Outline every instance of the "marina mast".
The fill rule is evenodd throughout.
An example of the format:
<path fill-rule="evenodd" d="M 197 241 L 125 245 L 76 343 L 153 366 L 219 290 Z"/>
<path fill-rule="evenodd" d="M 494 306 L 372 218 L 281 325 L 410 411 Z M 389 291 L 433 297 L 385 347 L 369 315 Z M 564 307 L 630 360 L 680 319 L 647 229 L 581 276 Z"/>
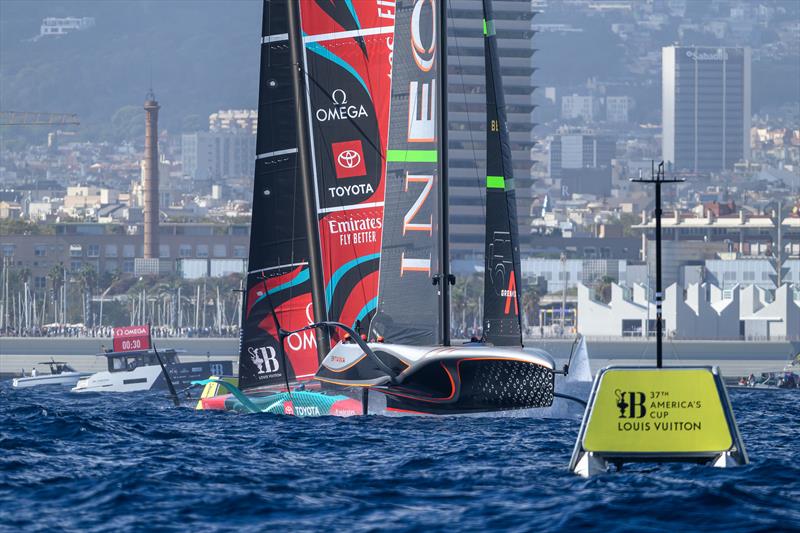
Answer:
<path fill-rule="evenodd" d="M 655 197 L 655 211 L 656 229 L 655 233 L 656 245 L 656 319 L 657 353 L 657 368 L 662 368 L 663 364 L 663 333 L 662 310 L 663 293 L 662 282 L 662 259 L 661 252 L 662 248 L 661 219 L 662 214 L 661 201 L 661 185 L 664 183 L 678 183 L 686 180 L 680 179 L 666 179 L 664 173 L 664 163 L 662 160 L 658 166 L 658 170 L 656 173 L 654 161 L 652 164 L 651 177 L 647 179 L 640 178 L 631 180 L 631 182 L 642 183 L 651 183 L 655 185 L 656 196 Z"/>

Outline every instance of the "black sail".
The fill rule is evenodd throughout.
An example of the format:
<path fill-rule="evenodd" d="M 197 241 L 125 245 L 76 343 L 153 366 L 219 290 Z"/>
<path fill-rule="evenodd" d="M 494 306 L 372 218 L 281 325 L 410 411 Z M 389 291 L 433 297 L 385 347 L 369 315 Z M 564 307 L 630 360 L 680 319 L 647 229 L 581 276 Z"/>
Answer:
<path fill-rule="evenodd" d="M 437 108 L 437 86 L 440 82 L 439 40 L 437 18 L 437 3 L 424 0 L 398 0 L 396 4 L 393 55 L 391 108 L 387 157 L 386 186 L 377 313 L 372 323 L 372 336 L 382 336 L 389 342 L 416 345 L 436 344 L 439 327 L 438 297 L 431 276 L 439 271 L 437 246 L 438 238 L 437 194 L 438 162 L 442 152 L 439 134 L 440 113 Z"/>
<path fill-rule="evenodd" d="M 260 386 L 281 384 L 286 380 L 311 379 L 317 368 L 316 340 L 313 332 L 293 335 L 285 339 L 285 353 L 278 339 L 278 323 L 285 330 L 297 329 L 313 321 L 308 261 L 308 244 L 303 215 L 303 198 L 298 166 L 297 135 L 293 98 L 286 0 L 264 0 L 262 29 L 257 141 L 249 263 L 243 305 L 239 368 L 240 387 L 244 389 Z"/>
<path fill-rule="evenodd" d="M 484 22 L 484 40 L 487 116 L 486 128 L 487 134 L 485 268 L 483 332 L 486 341 L 499 346 L 522 345 L 522 336 L 519 300 L 521 280 L 518 228 L 511 156 L 505 106 L 498 55 L 498 47 L 490 0 L 483 0 Z"/>

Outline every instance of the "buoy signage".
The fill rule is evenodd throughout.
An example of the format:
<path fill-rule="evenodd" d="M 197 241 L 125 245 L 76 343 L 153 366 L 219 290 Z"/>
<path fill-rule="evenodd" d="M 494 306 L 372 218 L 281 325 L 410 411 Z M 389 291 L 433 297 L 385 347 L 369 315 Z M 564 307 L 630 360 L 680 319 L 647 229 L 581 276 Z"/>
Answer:
<path fill-rule="evenodd" d="M 609 369 L 602 374 L 593 401 L 583 440 L 583 448 L 587 451 L 613 453 L 706 453 L 727 451 L 732 447 L 731 430 L 725 415 L 715 377 L 711 371 L 704 369 Z"/>
<path fill-rule="evenodd" d="M 120 327 L 114 328 L 113 343 L 113 348 L 115 352 L 121 352 L 142 350 L 146 350 L 150 349 L 150 333 L 148 325 L 137 325 L 139 326 Z"/>

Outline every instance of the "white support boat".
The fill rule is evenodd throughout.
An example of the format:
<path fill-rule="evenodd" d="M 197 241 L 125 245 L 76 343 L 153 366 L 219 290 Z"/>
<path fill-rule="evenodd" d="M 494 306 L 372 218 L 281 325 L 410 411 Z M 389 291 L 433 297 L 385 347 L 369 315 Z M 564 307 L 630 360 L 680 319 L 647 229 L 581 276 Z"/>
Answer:
<path fill-rule="evenodd" d="M 48 366 L 50 370 L 50 374 L 39 374 L 28 376 L 24 376 L 12 379 L 12 387 L 16 389 L 40 386 L 67 386 L 74 387 L 81 378 L 91 375 L 91 372 L 76 372 L 70 365 L 65 362 L 57 362 L 53 360 L 49 362 L 41 362 L 37 365 Z"/>
<path fill-rule="evenodd" d="M 101 354 L 108 359 L 108 370 L 96 373 L 80 379 L 71 392 L 131 392 L 167 389 L 167 383 L 154 350 L 141 350 L 126 352 L 109 352 Z M 175 350 L 170 349 L 159 352 L 172 381 L 176 387 L 186 387 L 194 380 L 204 379 L 210 375 L 232 375 L 232 361 L 204 361 L 193 363 L 181 363 Z"/>

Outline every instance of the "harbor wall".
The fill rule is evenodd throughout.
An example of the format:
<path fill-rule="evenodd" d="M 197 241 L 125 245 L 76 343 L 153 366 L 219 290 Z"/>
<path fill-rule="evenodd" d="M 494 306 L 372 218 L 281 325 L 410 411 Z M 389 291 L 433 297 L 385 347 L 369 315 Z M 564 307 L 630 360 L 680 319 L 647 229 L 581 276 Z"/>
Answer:
<path fill-rule="evenodd" d="M 683 341 L 673 340 L 664 343 L 664 360 L 666 365 L 719 365 L 726 376 L 781 370 L 794 354 L 800 353 L 800 343 L 783 341 Z M 29 372 L 34 364 L 54 358 L 68 362 L 81 371 L 101 371 L 106 369 L 106 358 L 97 355 L 112 344 L 109 338 L 6 338 L 0 338 L 0 376 L 8 377 L 19 374 L 23 367 Z M 655 360 L 655 341 L 642 339 L 608 340 L 595 340 L 588 338 L 587 345 L 593 370 L 610 364 L 651 365 Z M 172 348 L 181 351 L 182 360 L 190 361 L 212 358 L 236 361 L 238 357 L 238 338 L 156 339 L 158 349 Z M 526 347 L 546 349 L 561 365 L 568 359 L 573 343 L 573 339 L 528 339 Z"/>

